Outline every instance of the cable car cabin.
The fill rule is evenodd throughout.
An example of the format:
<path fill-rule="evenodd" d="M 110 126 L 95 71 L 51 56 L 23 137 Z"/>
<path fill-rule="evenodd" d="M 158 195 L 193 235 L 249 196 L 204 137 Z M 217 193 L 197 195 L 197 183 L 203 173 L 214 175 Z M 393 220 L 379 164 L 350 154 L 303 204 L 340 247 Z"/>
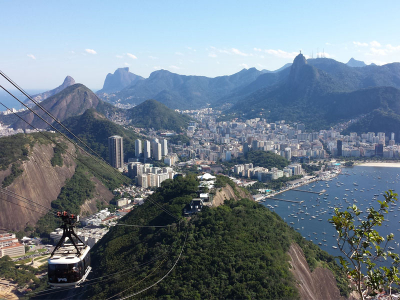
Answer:
<path fill-rule="evenodd" d="M 85 281 L 91 269 L 90 264 L 90 247 L 83 244 L 77 244 L 80 254 L 80 256 L 72 243 L 71 245 L 66 244 L 59 248 L 48 260 L 48 281 L 51 286 L 56 287 L 62 287 L 77 286 L 84 281 Z"/>
<path fill-rule="evenodd" d="M 61 227 L 63 230 L 63 234 L 48 260 L 48 283 L 53 287 L 60 287 L 77 286 L 84 281 L 85 281 L 91 269 L 90 264 L 90 247 L 85 244 L 74 231 L 74 227 L 79 219 L 76 215 L 65 212 L 58 212 L 56 216 L 60 217 L 63 223 Z M 70 243 L 65 243 L 68 239 Z"/>

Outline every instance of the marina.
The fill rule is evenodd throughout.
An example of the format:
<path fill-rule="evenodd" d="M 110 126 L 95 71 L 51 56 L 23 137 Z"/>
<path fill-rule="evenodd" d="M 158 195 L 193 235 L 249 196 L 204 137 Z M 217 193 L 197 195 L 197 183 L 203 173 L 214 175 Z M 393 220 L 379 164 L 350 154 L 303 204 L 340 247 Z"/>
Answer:
<path fill-rule="evenodd" d="M 334 213 L 334 209 L 338 208 L 343 211 L 353 204 L 357 205 L 360 210 L 365 212 L 368 207 L 373 206 L 377 209 L 379 204 L 376 200 L 383 200 L 383 193 L 389 189 L 400 190 L 400 168 L 370 167 L 357 166 L 350 168 L 344 168 L 340 174 L 328 177 L 321 181 L 312 181 L 299 187 L 289 188 L 281 192 L 270 195 L 261 200 L 263 204 L 283 218 L 289 225 L 302 234 L 305 239 L 310 240 L 332 255 L 336 256 L 341 255 L 337 245 L 335 228 L 328 221 Z M 380 234 L 385 235 L 395 233 L 395 240 L 387 245 L 392 248 L 394 252 L 400 253 L 400 205 L 395 204 L 390 206 L 388 215 L 383 225 L 378 230 Z"/>

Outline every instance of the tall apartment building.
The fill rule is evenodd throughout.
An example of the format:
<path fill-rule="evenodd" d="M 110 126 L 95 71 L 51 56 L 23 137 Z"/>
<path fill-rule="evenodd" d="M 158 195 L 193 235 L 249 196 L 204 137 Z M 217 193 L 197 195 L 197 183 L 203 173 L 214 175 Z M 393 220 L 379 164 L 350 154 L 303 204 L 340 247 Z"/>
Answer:
<path fill-rule="evenodd" d="M 161 141 L 161 155 L 163 156 L 167 156 L 168 154 L 168 140 L 164 139 L 162 140 Z"/>
<path fill-rule="evenodd" d="M 151 146 L 150 141 L 146 140 L 144 143 L 144 158 L 147 159 L 151 157 Z"/>
<path fill-rule="evenodd" d="M 123 138 L 120 136 L 116 135 L 108 138 L 109 156 L 109 161 L 111 165 L 115 168 L 122 168 L 123 166 Z"/>
<path fill-rule="evenodd" d="M 158 161 L 162 159 L 162 148 L 161 143 L 157 142 L 153 144 L 153 159 Z"/>
<path fill-rule="evenodd" d="M 343 157 L 343 144 L 342 140 L 337 140 L 337 156 L 341 157 L 342 155 Z"/>
<path fill-rule="evenodd" d="M 136 141 L 135 139 L 135 155 L 138 159 L 141 156 L 142 152 L 142 144 L 141 140 L 137 139 Z"/>

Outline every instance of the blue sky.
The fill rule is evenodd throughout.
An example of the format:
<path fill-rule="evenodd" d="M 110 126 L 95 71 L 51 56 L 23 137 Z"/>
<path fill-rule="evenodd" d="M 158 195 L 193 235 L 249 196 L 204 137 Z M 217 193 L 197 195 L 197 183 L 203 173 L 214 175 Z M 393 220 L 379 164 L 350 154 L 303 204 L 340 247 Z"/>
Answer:
<path fill-rule="evenodd" d="M 400 61 L 400 20 L 398 16 L 400 2 L 396 1 L 221 1 L 6 1 L 0 0 L 0 68 L 25 89 L 48 89 L 60 85 L 67 74 L 92 89 L 101 89 L 106 75 L 120 67 L 129 67 L 131 72 L 146 77 L 152 72 L 162 68 L 180 74 L 191 75 L 218 76 L 232 74 L 246 67 L 274 70 L 291 61 L 301 48 L 305 56 L 324 50 L 327 56 L 346 63 L 351 57 L 371 63 L 381 64 Z"/>

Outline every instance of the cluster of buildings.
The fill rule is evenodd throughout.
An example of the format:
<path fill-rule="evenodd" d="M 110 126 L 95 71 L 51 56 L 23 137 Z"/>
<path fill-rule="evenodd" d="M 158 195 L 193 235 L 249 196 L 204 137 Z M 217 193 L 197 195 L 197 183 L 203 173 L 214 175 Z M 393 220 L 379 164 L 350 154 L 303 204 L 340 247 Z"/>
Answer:
<path fill-rule="evenodd" d="M 247 164 L 234 165 L 234 174 L 239 175 L 246 178 L 251 178 L 259 180 L 257 181 L 265 182 L 278 179 L 282 177 L 289 177 L 297 175 L 302 175 L 302 169 L 301 164 L 292 164 L 281 170 L 274 168 L 269 169 L 261 167 L 253 167 L 252 163 Z"/>
<path fill-rule="evenodd" d="M 191 138 L 189 146 L 181 144 L 173 149 L 178 155 L 192 159 L 197 159 L 211 162 L 228 161 L 234 158 L 244 155 L 248 152 L 254 150 L 270 151 L 282 156 L 291 161 L 303 161 L 323 159 L 330 154 L 337 156 L 367 157 L 378 156 L 388 158 L 400 158 L 400 147 L 396 145 L 393 132 L 388 138 L 383 132 L 375 133 L 371 132 L 359 135 L 352 133 L 345 135 L 339 134 L 346 128 L 341 124 L 328 130 L 321 130 L 313 132 L 306 132 L 306 125 L 299 123 L 288 125 L 284 120 L 275 122 L 268 122 L 264 119 L 258 118 L 250 119 L 243 122 L 237 121 L 217 121 L 222 114 L 209 108 L 201 110 L 185 111 L 198 121 L 187 128 L 187 135 Z M 352 122 L 346 122 L 346 126 L 351 125 Z"/>
<path fill-rule="evenodd" d="M 135 179 L 136 183 L 140 186 L 144 188 L 153 187 L 160 187 L 161 183 L 165 180 L 169 179 L 173 179 L 175 173 L 172 167 L 164 167 L 162 168 L 158 167 L 154 167 L 150 164 L 145 164 L 138 162 L 129 162 L 128 165 L 128 174 L 130 177 Z"/>
<path fill-rule="evenodd" d="M 170 166 L 174 165 L 178 159 L 176 154 L 172 153 L 169 156 L 168 145 L 168 139 L 161 139 L 155 138 L 150 141 L 146 139 L 142 146 L 142 140 L 135 140 L 135 158 L 129 158 L 128 161 L 129 162 L 142 160 L 143 161 L 149 160 L 160 161 L 164 159 L 164 163 Z M 124 160 L 123 137 L 115 135 L 108 138 L 109 158 L 110 165 L 116 168 L 120 169 L 124 167 Z"/>
<path fill-rule="evenodd" d="M 5 234 L 0 234 L 0 257 L 7 256 L 11 257 L 15 257 L 25 255 L 25 246 L 18 241 L 15 234 L 11 233 L 3 233 Z"/>
<path fill-rule="evenodd" d="M 375 135 L 374 131 L 359 135 L 356 133 L 352 133 L 348 136 L 339 135 L 337 132 L 333 132 L 328 140 L 327 147 L 336 157 L 373 157 L 396 158 L 400 158 L 400 147 L 395 142 L 395 134 L 391 132 L 390 137 L 386 137 L 385 132 L 379 132 Z"/>

